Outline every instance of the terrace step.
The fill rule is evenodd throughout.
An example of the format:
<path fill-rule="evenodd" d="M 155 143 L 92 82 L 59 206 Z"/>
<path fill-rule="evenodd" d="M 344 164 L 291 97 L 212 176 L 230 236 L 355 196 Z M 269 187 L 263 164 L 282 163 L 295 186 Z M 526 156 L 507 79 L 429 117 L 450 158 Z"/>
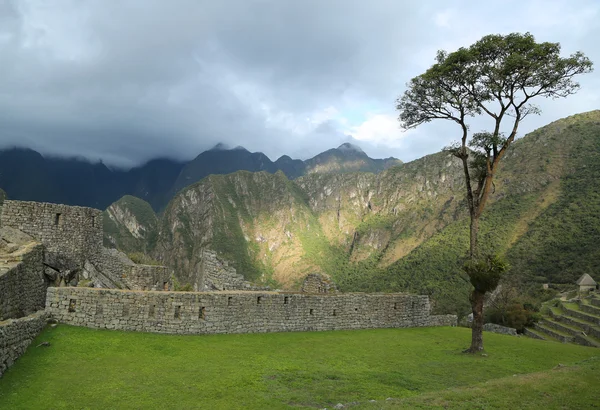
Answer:
<path fill-rule="evenodd" d="M 524 332 L 523 334 L 531 338 L 542 340 L 546 340 L 547 335 L 543 335 L 535 330 L 530 328 L 524 328 Z"/>
<path fill-rule="evenodd" d="M 590 336 L 580 335 L 578 335 L 574 337 L 574 342 L 581 345 L 586 346 L 600 348 L 600 340 L 597 339 Z"/>
<path fill-rule="evenodd" d="M 567 325 L 569 324 L 562 323 L 552 319 L 544 318 L 541 323 L 542 325 L 555 331 L 560 334 L 572 336 L 582 335 L 583 331 L 582 329 L 575 327 Z"/>
<path fill-rule="evenodd" d="M 565 315 L 561 315 L 557 316 L 553 316 L 554 320 L 569 326 L 573 328 L 579 329 L 587 335 L 595 338 L 600 339 L 600 328 L 582 320 Z"/>
<path fill-rule="evenodd" d="M 596 316 L 600 316 L 600 307 L 595 307 L 597 306 L 592 305 L 590 300 L 581 300 L 579 304 L 580 308 L 582 312 L 591 314 Z"/>
<path fill-rule="evenodd" d="M 582 312 L 577 304 L 573 303 L 562 303 L 562 308 L 564 313 L 569 316 L 588 322 L 596 326 L 600 326 L 600 317 L 589 313 Z"/>
<path fill-rule="evenodd" d="M 590 299 L 591 306 L 592 305 L 600 307 L 600 298 L 599 298 L 595 296 Z"/>
<path fill-rule="evenodd" d="M 534 329 L 563 343 L 571 343 L 574 341 L 574 337 L 556 330 L 550 328 L 544 325 L 545 324 L 535 323 Z"/>

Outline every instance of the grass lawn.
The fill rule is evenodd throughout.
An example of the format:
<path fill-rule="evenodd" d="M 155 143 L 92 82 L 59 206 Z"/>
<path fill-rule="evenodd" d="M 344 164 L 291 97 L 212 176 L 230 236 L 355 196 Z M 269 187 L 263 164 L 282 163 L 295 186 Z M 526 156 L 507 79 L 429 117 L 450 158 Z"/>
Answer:
<path fill-rule="evenodd" d="M 0 381 L 0 409 L 59 409 L 134 408 L 138 409 L 239 408 L 333 407 L 337 403 L 359 403 L 358 408 L 454 406 L 470 408 L 518 407 L 579 408 L 600 405 L 600 360 L 589 359 L 600 354 L 599 349 L 485 333 L 486 356 L 461 354 L 470 340 L 470 330 L 461 328 L 422 328 L 296 333 L 190 336 L 177 336 L 98 330 L 61 325 L 45 330 L 17 363 Z M 49 340 L 51 347 L 32 347 Z M 567 366 L 553 370 L 560 363 Z"/>

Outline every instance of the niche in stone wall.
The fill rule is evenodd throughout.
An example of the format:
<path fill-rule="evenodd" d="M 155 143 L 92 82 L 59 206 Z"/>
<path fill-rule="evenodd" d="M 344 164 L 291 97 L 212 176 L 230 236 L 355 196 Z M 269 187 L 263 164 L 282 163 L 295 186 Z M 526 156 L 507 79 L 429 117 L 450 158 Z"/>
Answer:
<path fill-rule="evenodd" d="M 201 307 L 199 310 L 199 313 L 198 318 L 202 320 L 205 320 L 206 316 L 205 309 L 205 307 Z"/>
<path fill-rule="evenodd" d="M 54 221 L 54 225 L 57 226 L 62 224 L 62 214 L 60 213 L 56 213 L 55 216 Z"/>
<path fill-rule="evenodd" d="M 309 315 L 313 315 L 314 313 L 314 309 L 310 309 L 309 311 Z"/>
<path fill-rule="evenodd" d="M 289 302 L 289 298 L 290 297 L 286 296 L 284 298 L 284 304 L 288 304 Z"/>
<path fill-rule="evenodd" d="M 148 316 L 151 317 L 155 317 L 155 315 L 156 305 L 150 305 L 149 307 Z"/>
<path fill-rule="evenodd" d="M 174 318 L 176 319 L 180 319 L 181 315 L 181 306 L 178 305 L 174 307 Z"/>
<path fill-rule="evenodd" d="M 336 309 L 334 309 L 332 315 L 333 316 L 337 316 L 337 312 Z"/>
<path fill-rule="evenodd" d="M 68 312 L 70 312 L 72 313 L 76 311 L 76 299 L 70 299 L 68 310 Z"/>
<path fill-rule="evenodd" d="M 259 296 L 257 298 L 257 305 L 261 304 L 262 298 L 263 297 Z"/>
<path fill-rule="evenodd" d="M 234 299 L 230 296 L 229 298 L 228 296 L 228 304 L 226 305 L 231 306 L 232 306 L 232 299 Z"/>

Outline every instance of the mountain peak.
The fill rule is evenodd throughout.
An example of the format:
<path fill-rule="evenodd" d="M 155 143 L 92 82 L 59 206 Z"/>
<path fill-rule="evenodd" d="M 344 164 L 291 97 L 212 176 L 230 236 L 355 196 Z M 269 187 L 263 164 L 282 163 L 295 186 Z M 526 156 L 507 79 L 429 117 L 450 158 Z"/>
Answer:
<path fill-rule="evenodd" d="M 362 153 L 364 153 L 364 151 L 358 146 L 347 142 L 340 145 L 337 149 L 341 151 L 352 151 Z"/>
<path fill-rule="evenodd" d="M 219 142 L 221 143 L 218 143 L 212 148 L 208 151 L 218 151 L 229 150 L 229 146 L 226 145 L 226 144 Z"/>

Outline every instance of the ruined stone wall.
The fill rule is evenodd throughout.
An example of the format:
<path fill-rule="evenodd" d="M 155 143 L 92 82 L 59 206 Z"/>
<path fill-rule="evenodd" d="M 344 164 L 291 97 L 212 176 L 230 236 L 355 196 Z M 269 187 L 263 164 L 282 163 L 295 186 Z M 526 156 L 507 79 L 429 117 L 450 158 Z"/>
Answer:
<path fill-rule="evenodd" d="M 82 267 L 90 255 L 96 253 L 102 246 L 102 212 L 92 208 L 45 203 L 5 200 L 0 218 L 2 225 L 17 229 L 28 234 L 45 245 L 50 260 L 55 253 L 60 259 L 68 258 L 77 266 Z"/>
<path fill-rule="evenodd" d="M 172 287 L 172 281 L 168 270 L 165 266 L 143 265 L 132 265 L 127 270 L 127 281 L 132 289 L 141 290 L 152 290 L 156 291 L 161 290 L 170 290 Z"/>
<path fill-rule="evenodd" d="M 130 260 L 124 253 L 114 249 L 102 248 L 97 254 L 91 256 L 91 262 L 92 266 L 86 266 L 83 273 L 85 279 L 89 278 L 95 287 L 140 290 L 172 290 L 172 282 L 169 271 L 166 267 L 162 266 L 146 265 L 139 265 Z"/>
<path fill-rule="evenodd" d="M 302 293 L 336 293 L 337 289 L 335 285 L 329 276 L 324 274 L 315 273 L 311 273 L 305 277 L 301 289 Z"/>
<path fill-rule="evenodd" d="M 145 292 L 77 288 L 48 288 L 46 310 L 53 318 L 64 323 L 85 327 L 178 334 L 281 332 L 288 331 L 320 331 L 329 330 L 427 326 L 440 323 L 436 318 L 429 315 L 430 305 L 427 297 L 399 294 L 348 294 L 314 295 L 294 293 L 259 292 Z"/>
<path fill-rule="evenodd" d="M 20 357 L 35 338 L 42 331 L 45 326 L 48 315 L 43 310 L 23 318 L 14 320 L 12 319 L 0 323 L 0 378 L 7 369 L 13 365 L 16 360 Z"/>
<path fill-rule="evenodd" d="M 76 284 L 81 281 L 97 287 L 129 289 L 164 289 L 164 278 L 169 276 L 165 267 L 156 267 L 138 266 L 120 251 L 103 248 L 102 212 L 91 208 L 56 204 L 6 200 L 0 214 L 0 220 L 4 226 L 20 230 L 41 242 L 45 245 L 44 263 L 59 273 L 55 285 L 62 283 Z M 173 288 L 169 277 L 168 289 Z"/>
<path fill-rule="evenodd" d="M 47 282 L 44 278 L 44 273 L 43 261 L 44 249 L 43 245 L 37 243 L 33 243 L 26 248 L 21 261 L 17 264 L 5 270 L 0 268 L 0 320 L 12 318 L 18 318 L 36 312 L 37 310 L 44 309 L 46 296 Z"/>
<path fill-rule="evenodd" d="M 199 271 L 197 277 L 192 285 L 195 291 L 232 290 L 267 290 L 267 288 L 261 288 L 253 285 L 244 279 L 242 275 L 237 273 L 235 268 L 228 265 L 228 262 L 218 257 L 216 252 L 208 249 L 202 249 L 200 258 Z"/>

